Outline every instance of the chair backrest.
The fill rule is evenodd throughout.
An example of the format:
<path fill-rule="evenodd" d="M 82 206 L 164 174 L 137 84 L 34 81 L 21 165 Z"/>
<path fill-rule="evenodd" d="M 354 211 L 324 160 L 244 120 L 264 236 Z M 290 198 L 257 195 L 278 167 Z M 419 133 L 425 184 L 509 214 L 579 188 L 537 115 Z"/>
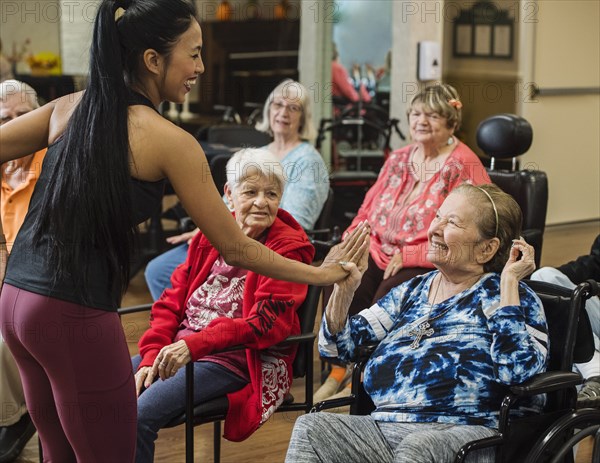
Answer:
<path fill-rule="evenodd" d="M 583 309 L 585 303 L 584 296 L 578 288 L 572 290 L 556 285 L 540 281 L 528 280 L 524 282 L 539 296 L 543 305 L 549 331 L 550 347 L 548 371 L 570 371 L 574 362 L 588 361 L 594 353 L 593 335 L 587 312 Z"/>
<path fill-rule="evenodd" d="M 209 162 L 209 166 L 213 179 L 218 190 L 221 195 L 225 194 L 224 193 L 224 186 L 227 181 L 226 172 L 226 167 L 227 163 L 232 156 L 229 154 L 219 154 L 212 157 Z"/>
<path fill-rule="evenodd" d="M 513 166 L 516 165 L 516 157 L 526 152 L 531 145 L 533 134 L 531 126 L 524 118 L 511 114 L 500 114 L 488 118 L 481 122 L 477 130 L 476 136 L 478 145 L 486 154 L 492 158 L 492 168 L 488 169 L 488 173 L 492 181 L 517 201 L 523 213 L 523 234 L 526 240 L 534 247 L 536 263 L 539 268 L 547 210 L 548 196 L 548 182 L 546 174 L 539 170 L 528 169 L 519 171 L 511 170 L 497 170 L 493 168 L 495 158 L 505 159 L 513 157 Z"/>
<path fill-rule="evenodd" d="M 546 219 L 548 198 L 548 182 L 546 174 L 542 171 L 528 170 L 517 171 L 497 170 L 488 170 L 489 178 L 504 191 L 512 196 L 520 206 L 523 216 L 522 230 L 525 240 L 534 247 L 536 266 L 540 266 L 544 232 Z"/>
<path fill-rule="evenodd" d="M 306 334 L 313 333 L 314 327 L 322 290 L 322 287 L 318 286 L 310 285 L 304 302 L 298 310 L 300 326 L 300 330 L 302 334 Z M 308 361 L 312 361 L 307 354 L 307 350 L 299 346 L 293 365 L 293 374 L 294 378 L 304 377 L 307 371 Z M 312 350 L 314 344 L 310 343 L 310 349 Z"/>
<path fill-rule="evenodd" d="M 492 181 L 504 191 L 512 195 L 521 208 L 523 215 L 523 229 L 538 229 L 543 233 L 545 227 L 545 223 L 547 208 L 543 206 L 547 205 L 548 195 L 548 188 L 547 177 L 545 173 L 540 171 L 526 170 L 512 172 L 506 171 L 490 170 L 488 173 Z"/>
<path fill-rule="evenodd" d="M 210 143 L 219 143 L 230 146 L 237 147 L 261 147 L 266 145 L 271 142 L 271 138 L 269 134 L 256 130 L 254 127 L 246 125 L 219 125 L 208 128 L 207 141 Z"/>
<path fill-rule="evenodd" d="M 512 158 L 523 154 L 528 150 L 532 143 L 533 133 L 532 128 L 528 121 L 517 115 L 504 113 L 492 116 L 482 121 L 477 128 L 476 138 L 478 146 L 491 158 Z"/>
<path fill-rule="evenodd" d="M 572 351 L 574 343 L 574 320 L 575 315 L 571 310 L 571 291 L 565 288 L 543 282 L 533 281 L 527 281 L 526 284 L 535 291 L 542 303 L 547 321 L 550 345 L 548 371 L 556 371 L 565 369 L 570 370 L 572 362 Z M 573 325 L 573 329 L 569 328 Z"/>
<path fill-rule="evenodd" d="M 328 193 L 328 195 L 317 220 L 313 229 L 320 230 L 329 228 L 331 216 L 333 209 L 334 195 L 334 191 L 330 186 Z"/>

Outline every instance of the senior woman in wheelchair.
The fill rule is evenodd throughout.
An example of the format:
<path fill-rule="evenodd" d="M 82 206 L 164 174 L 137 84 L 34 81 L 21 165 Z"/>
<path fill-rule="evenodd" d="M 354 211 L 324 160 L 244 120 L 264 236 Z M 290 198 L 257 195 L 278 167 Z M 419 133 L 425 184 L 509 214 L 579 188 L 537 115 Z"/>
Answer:
<path fill-rule="evenodd" d="M 299 417 L 294 428 L 286 462 L 402 462 L 439 463 L 452 462 L 459 448 L 468 441 L 495 435 L 500 404 L 509 387 L 545 370 L 547 362 L 547 325 L 541 303 L 533 291 L 520 281 L 535 269 L 533 248 L 520 238 L 521 212 L 515 201 L 494 185 L 473 186 L 466 184 L 453 190 L 440 207 L 428 230 L 429 247 L 426 258 L 438 269 L 416 277 L 396 287 L 373 305 L 348 319 L 348 307 L 367 265 L 365 259 L 352 269 L 350 277 L 335 287 L 326 309 L 319 338 L 320 355 L 351 361 L 360 345 L 378 342 L 378 346 L 369 360 L 364 371 L 364 386 L 377 408 L 368 416 L 346 415 L 321 412 Z M 494 462 L 493 450 L 485 449 L 474 453 L 468 461 Z M 517 412 L 522 415 L 542 407 L 542 398 L 520 405 Z"/>
<path fill-rule="evenodd" d="M 299 322 L 296 311 L 305 299 L 307 285 L 274 280 L 227 264 L 216 250 L 200 232 L 192 239 L 186 261 L 175 270 L 171 279 L 172 288 L 166 290 L 152 307 L 150 327 L 139 341 L 140 354 L 133 359 L 138 400 L 137 462 L 153 462 L 154 445 L 159 429 L 185 409 L 185 364 L 194 361 L 196 403 L 227 394 L 230 404 L 225 426 L 225 437 L 231 440 L 243 440 L 260 426 L 281 403 L 291 384 L 292 378 L 291 366 L 295 353 L 294 348 L 270 348 L 290 335 L 299 333 Z M 245 233 L 288 259 L 306 263 L 312 262 L 314 250 L 301 226 L 279 206 L 284 188 L 284 175 L 281 165 L 273 155 L 262 149 L 246 149 L 236 153 L 228 162 L 226 194 L 233 206 L 236 220 Z M 230 346 L 244 344 L 247 349 L 220 353 L 214 353 Z M 239 249 L 250 255 L 257 249 Z M 366 240 L 367 232 L 363 230 L 361 239 Z"/>

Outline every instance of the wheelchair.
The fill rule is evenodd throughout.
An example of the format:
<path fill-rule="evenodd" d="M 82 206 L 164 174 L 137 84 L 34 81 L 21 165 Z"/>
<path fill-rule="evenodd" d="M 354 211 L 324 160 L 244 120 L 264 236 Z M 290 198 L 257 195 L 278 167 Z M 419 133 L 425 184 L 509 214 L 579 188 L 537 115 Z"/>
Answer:
<path fill-rule="evenodd" d="M 594 436 L 593 463 L 600 463 L 600 409 L 576 409 L 577 388 L 583 381 L 581 374 L 572 371 L 573 364 L 591 360 L 594 348 L 590 322 L 584 307 L 587 298 L 600 294 L 600 287 L 597 281 L 590 280 L 577 286 L 573 291 L 551 284 L 534 281 L 526 282 L 541 299 L 548 322 L 550 345 L 548 370 L 533 377 L 522 384 L 511 386 L 499 407 L 499 423 L 498 434 L 488 438 L 465 443 L 456 455 L 455 463 L 464 462 L 468 455 L 478 449 L 495 448 L 495 461 L 499 463 L 573 463 L 573 447 L 588 436 Z M 363 415 L 369 414 L 375 407 L 362 385 L 361 378 L 362 372 L 371 354 L 375 349 L 375 345 L 361 346 L 352 374 L 352 391 L 349 397 L 327 400 L 314 405 L 311 413 L 350 405 L 350 414 Z M 511 416 L 511 410 L 519 401 L 539 394 L 547 394 L 546 406 L 539 415 L 518 418 Z"/>
<path fill-rule="evenodd" d="M 361 172 L 365 170 L 372 173 L 377 174 L 391 150 L 390 145 L 390 140 L 394 130 L 404 141 L 406 136 L 400 131 L 398 119 L 390 118 L 388 112 L 383 108 L 373 103 L 368 104 L 361 101 L 353 103 L 334 96 L 333 101 L 333 118 L 320 120 L 315 148 L 319 150 L 328 132 L 332 133 L 332 160 L 334 173 L 341 170 Z"/>

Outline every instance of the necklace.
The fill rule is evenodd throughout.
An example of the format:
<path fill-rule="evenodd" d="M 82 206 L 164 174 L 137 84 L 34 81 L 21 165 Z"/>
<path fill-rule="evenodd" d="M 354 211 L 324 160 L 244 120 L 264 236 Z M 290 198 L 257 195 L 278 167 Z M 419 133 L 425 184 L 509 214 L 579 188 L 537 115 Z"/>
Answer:
<path fill-rule="evenodd" d="M 425 336 L 430 336 L 434 334 L 435 330 L 431 327 L 430 322 L 441 317 L 451 310 L 450 309 L 454 306 L 451 305 L 445 310 L 433 317 L 430 316 L 434 305 L 437 299 L 437 295 L 442 281 L 442 276 L 440 272 L 438 283 L 430 305 L 426 319 L 408 332 L 409 336 L 413 336 L 413 341 L 409 347 L 414 350 L 419 347 L 421 339 Z M 478 275 L 476 282 L 480 279 L 482 275 Z M 467 287 L 473 286 L 471 284 Z"/>

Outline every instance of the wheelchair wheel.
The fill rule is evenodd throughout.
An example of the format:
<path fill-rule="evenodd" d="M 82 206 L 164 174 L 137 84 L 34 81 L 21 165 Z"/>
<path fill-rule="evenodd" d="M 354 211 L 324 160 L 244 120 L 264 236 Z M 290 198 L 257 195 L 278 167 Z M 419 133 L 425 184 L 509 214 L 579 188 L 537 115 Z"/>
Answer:
<path fill-rule="evenodd" d="M 573 447 L 586 437 L 596 434 L 600 428 L 600 410 L 596 409 L 582 409 L 564 416 L 552 425 L 547 433 L 539 438 L 527 456 L 525 463 L 537 463 L 546 462 L 553 463 L 572 462 L 572 451 Z"/>

